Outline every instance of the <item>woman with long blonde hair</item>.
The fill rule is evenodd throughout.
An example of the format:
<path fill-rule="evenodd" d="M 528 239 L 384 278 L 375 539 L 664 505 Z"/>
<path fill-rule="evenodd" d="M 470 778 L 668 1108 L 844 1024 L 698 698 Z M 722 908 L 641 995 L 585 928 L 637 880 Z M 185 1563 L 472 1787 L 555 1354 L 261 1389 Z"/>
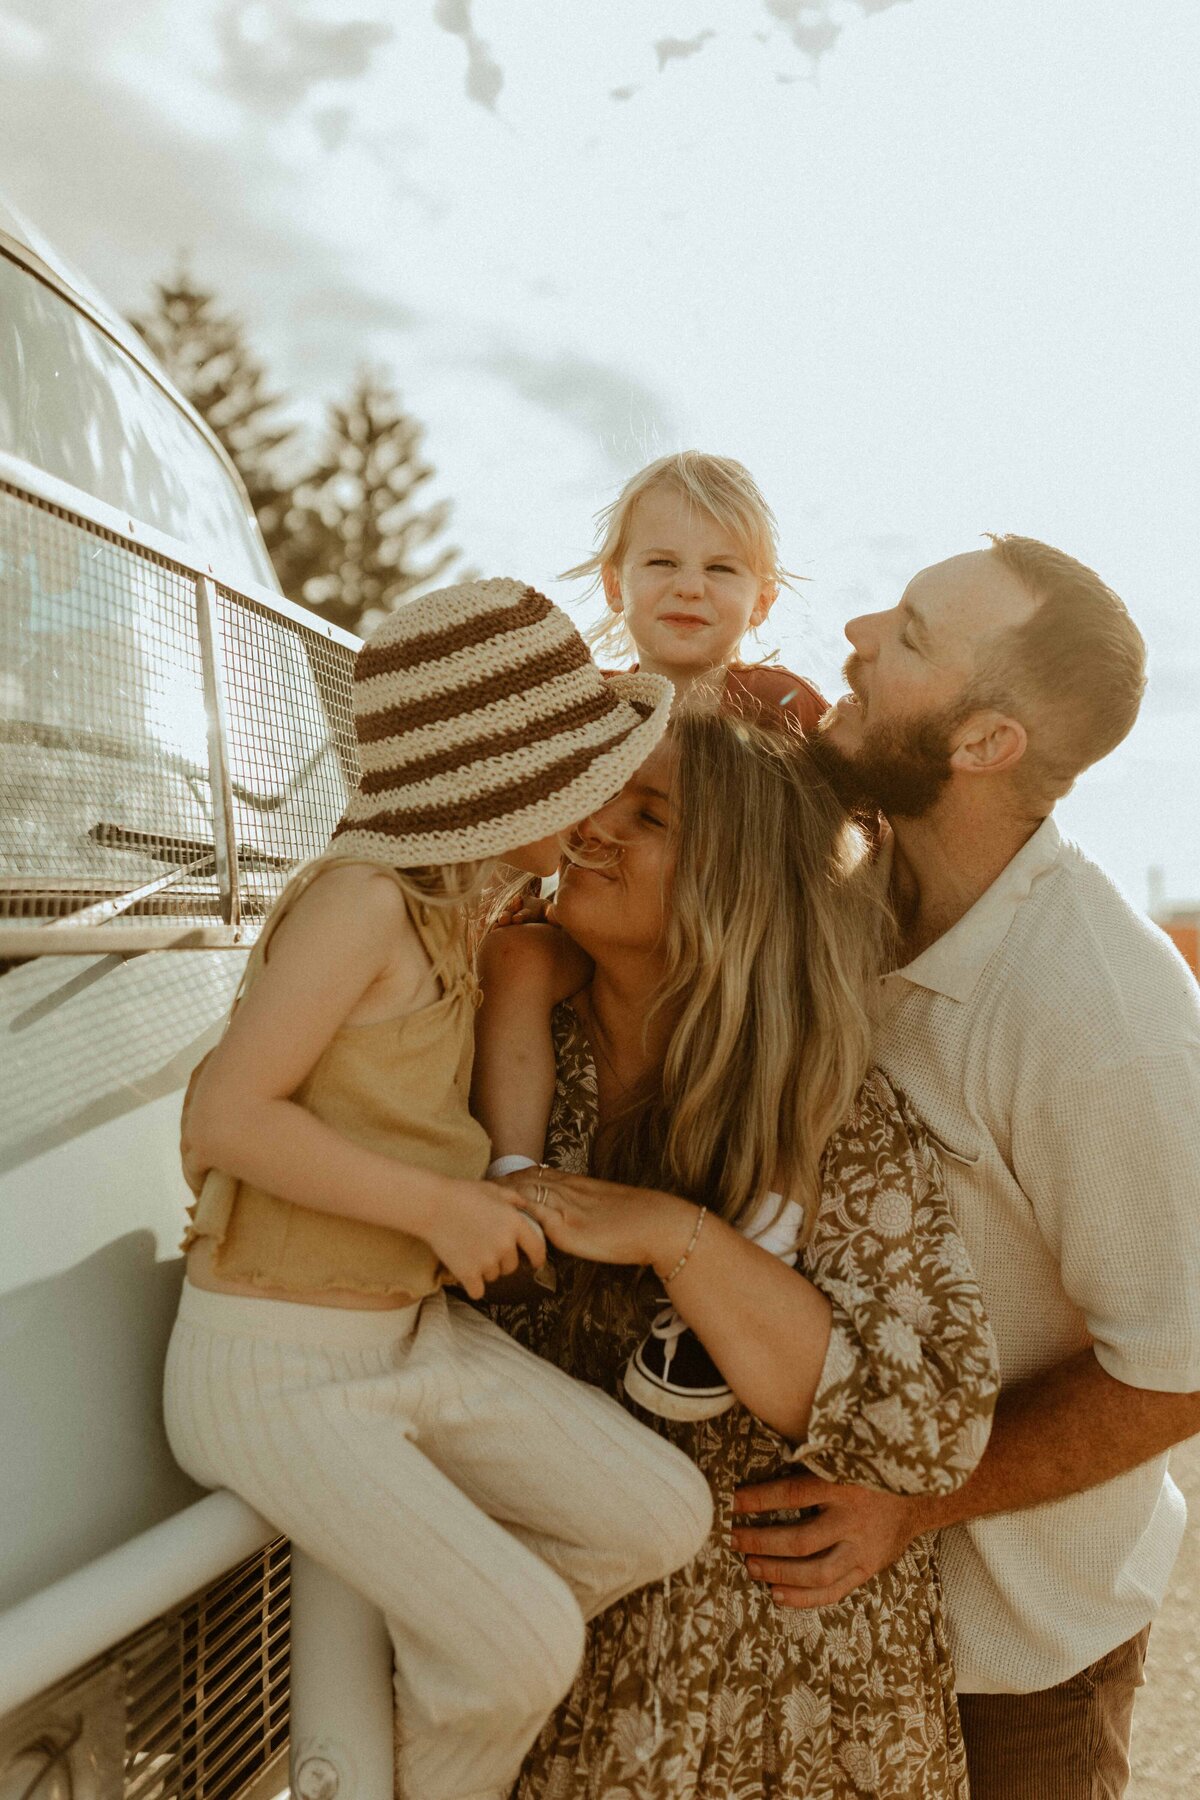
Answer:
<path fill-rule="evenodd" d="M 998 1381 L 990 1331 L 923 1132 L 869 1061 L 869 1006 L 886 926 L 862 842 L 802 746 L 713 714 L 684 716 L 616 799 L 582 827 L 555 900 L 558 924 L 499 933 L 485 946 L 484 981 L 496 994 L 517 979 L 526 998 L 530 1042 L 545 1028 L 536 996 L 550 1002 L 557 1074 L 542 1167 L 513 1174 L 558 1252 L 559 1294 L 543 1304 L 505 1307 L 502 1322 L 549 1360 L 658 1416 L 658 1428 L 694 1457 L 714 1490 L 717 1527 L 698 1559 L 666 1584 L 628 1595 L 592 1624 L 580 1677 L 526 1760 L 519 1800 L 625 1799 L 786 1800 L 874 1795 L 880 1800 L 964 1800 L 966 1775 L 931 1545 L 924 1540 L 838 1605 L 805 1614 L 779 1608 L 728 1543 L 734 1489 L 800 1459 L 816 1474 L 905 1492 L 948 1491 L 964 1482 L 985 1446 Z M 476 1103 L 498 1144 L 504 1093 L 522 1079 L 521 1046 L 502 1007 L 503 1034 L 484 1026 Z"/>

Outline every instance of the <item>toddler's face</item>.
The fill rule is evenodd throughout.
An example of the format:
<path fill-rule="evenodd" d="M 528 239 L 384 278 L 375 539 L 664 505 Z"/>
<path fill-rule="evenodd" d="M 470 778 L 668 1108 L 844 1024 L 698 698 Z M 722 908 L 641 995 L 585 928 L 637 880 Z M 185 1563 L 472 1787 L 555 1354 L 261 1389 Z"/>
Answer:
<path fill-rule="evenodd" d="M 633 507 L 626 548 L 620 566 L 604 569 L 605 596 L 613 610 L 622 611 L 643 668 L 662 673 L 695 673 L 729 663 L 746 631 L 764 620 L 776 595 L 773 584 L 764 584 L 749 566 L 745 549 L 710 515 L 696 508 L 686 496 L 671 488 L 657 488 L 642 495 Z"/>

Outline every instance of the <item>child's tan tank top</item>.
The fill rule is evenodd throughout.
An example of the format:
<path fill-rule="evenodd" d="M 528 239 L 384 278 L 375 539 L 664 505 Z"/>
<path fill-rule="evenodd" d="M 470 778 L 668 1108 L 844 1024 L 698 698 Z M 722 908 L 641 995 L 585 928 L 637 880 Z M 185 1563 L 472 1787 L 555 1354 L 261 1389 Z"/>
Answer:
<path fill-rule="evenodd" d="M 342 1025 L 291 1098 L 355 1144 L 444 1175 L 474 1180 L 483 1177 L 491 1154 L 488 1135 L 468 1110 L 477 991 L 458 911 L 424 906 L 405 896 L 409 914 L 443 989 L 440 998 L 417 1012 L 364 1025 Z M 377 1295 L 401 1293 L 423 1298 L 449 1278 L 429 1245 L 408 1233 L 325 1213 L 293 1203 L 211 1170 L 194 1209 L 183 1248 L 200 1238 L 213 1240 L 213 1270 L 228 1278 L 295 1294 L 335 1290 Z M 303 870 L 283 893 L 251 956 L 240 992 L 244 992 L 267 955 L 270 935 L 302 892 L 329 866 L 344 866 L 345 858 L 326 858 Z"/>

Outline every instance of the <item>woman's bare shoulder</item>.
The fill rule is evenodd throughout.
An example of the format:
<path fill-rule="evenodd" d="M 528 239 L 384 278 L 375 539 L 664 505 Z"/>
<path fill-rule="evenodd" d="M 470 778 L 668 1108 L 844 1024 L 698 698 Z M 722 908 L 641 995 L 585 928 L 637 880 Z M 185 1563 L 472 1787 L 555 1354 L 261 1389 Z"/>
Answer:
<path fill-rule="evenodd" d="M 588 960 L 561 928 L 550 924 L 523 924 L 491 929 L 483 940 L 479 957 L 480 976 L 485 988 L 520 983 L 523 988 L 533 987 L 556 1003 L 578 988 L 590 967 Z"/>

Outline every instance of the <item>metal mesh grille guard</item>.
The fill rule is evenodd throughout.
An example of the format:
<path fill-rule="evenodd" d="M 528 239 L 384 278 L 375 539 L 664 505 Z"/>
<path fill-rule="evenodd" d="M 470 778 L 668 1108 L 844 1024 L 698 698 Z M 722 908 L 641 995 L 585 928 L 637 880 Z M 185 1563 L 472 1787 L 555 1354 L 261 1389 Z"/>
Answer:
<path fill-rule="evenodd" d="M 282 1539 L 247 1559 L 189 1602 L 161 1617 L 0 1723 L 0 1784 L 28 1777 L 30 1794 L 78 1792 L 123 1796 L 123 1800 L 233 1800 L 287 1745 L 289 1719 L 289 1546 Z M 70 1786 L 55 1786 L 51 1770 L 69 1771 Z"/>
<path fill-rule="evenodd" d="M 50 952 L 223 946 L 250 941 L 292 866 L 322 849 L 358 776 L 351 706 L 353 647 L 62 507 L 0 481 L 0 957 Z"/>

